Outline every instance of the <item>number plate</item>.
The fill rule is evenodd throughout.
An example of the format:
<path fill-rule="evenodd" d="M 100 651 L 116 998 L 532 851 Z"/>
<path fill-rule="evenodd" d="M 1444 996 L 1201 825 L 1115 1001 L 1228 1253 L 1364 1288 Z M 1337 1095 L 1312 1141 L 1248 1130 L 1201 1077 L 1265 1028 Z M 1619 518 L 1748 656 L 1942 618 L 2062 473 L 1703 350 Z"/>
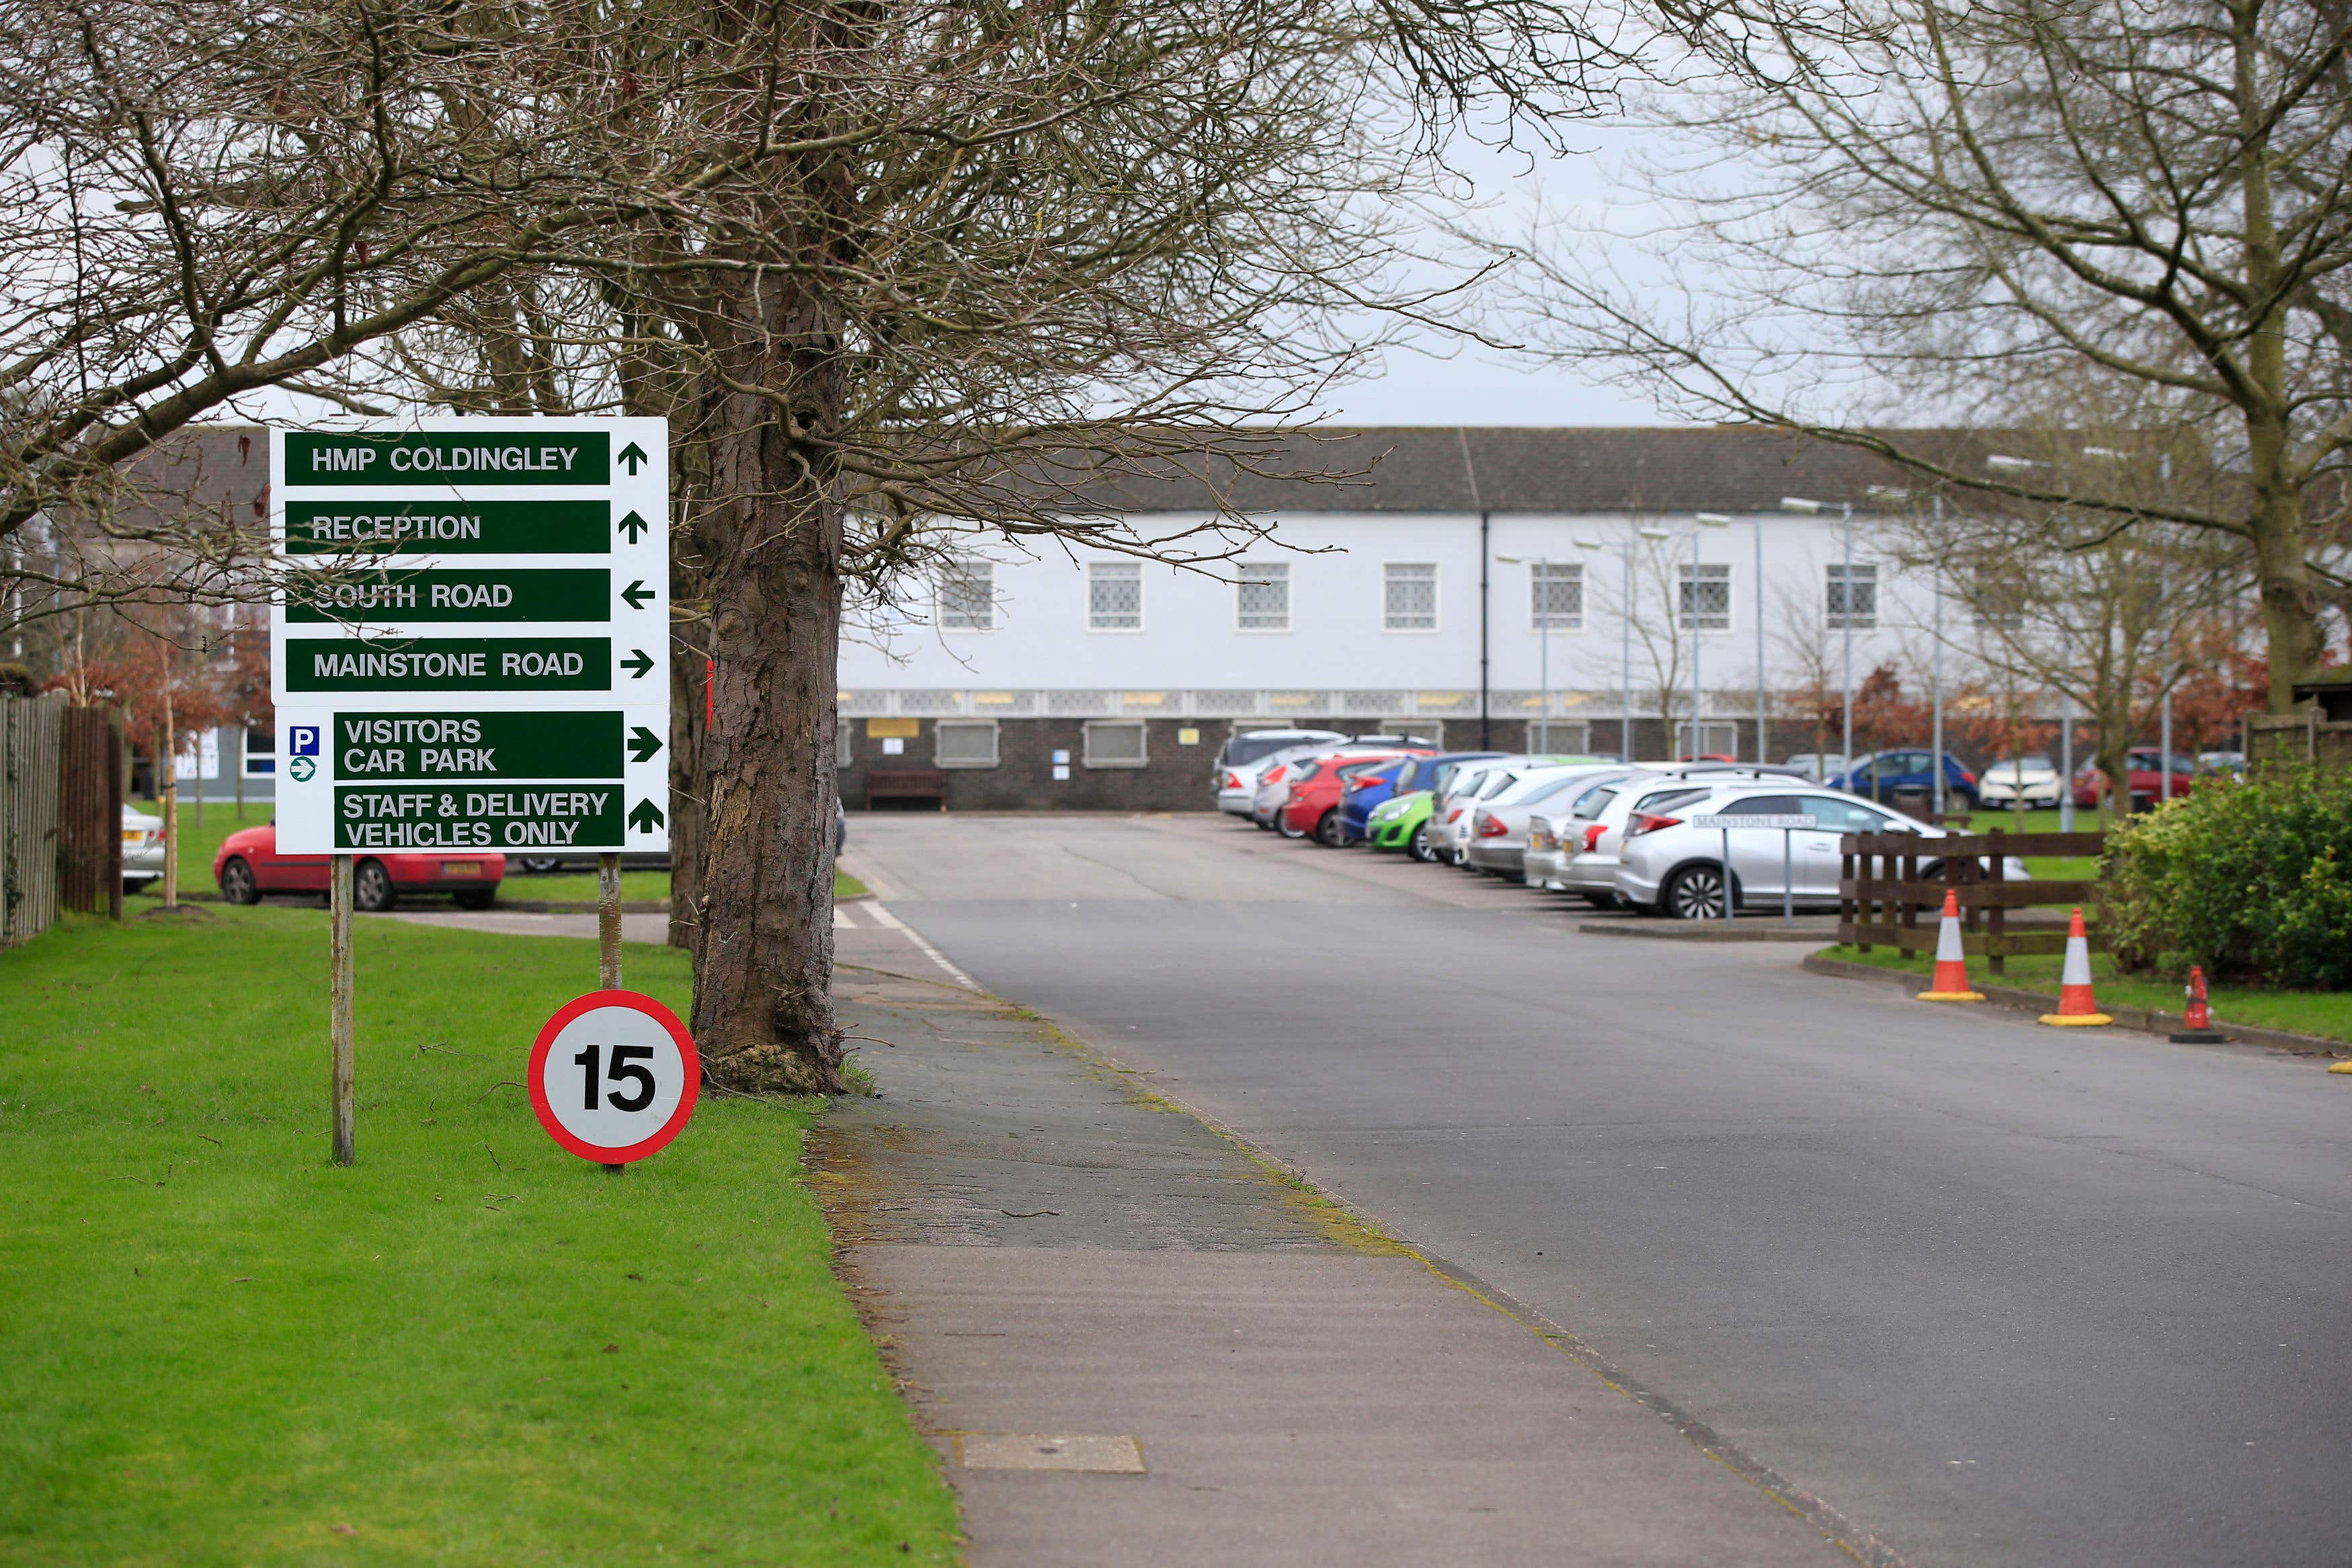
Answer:
<path fill-rule="evenodd" d="M 475 877 L 482 874 L 482 864 L 478 862 L 444 862 L 441 865 L 441 874 L 445 877 Z"/>

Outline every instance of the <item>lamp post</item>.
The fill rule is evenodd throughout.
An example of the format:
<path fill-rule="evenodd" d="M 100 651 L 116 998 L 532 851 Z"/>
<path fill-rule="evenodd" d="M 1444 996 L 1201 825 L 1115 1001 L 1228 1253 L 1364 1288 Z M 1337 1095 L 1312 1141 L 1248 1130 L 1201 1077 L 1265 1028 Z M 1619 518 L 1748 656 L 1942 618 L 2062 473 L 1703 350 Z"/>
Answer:
<path fill-rule="evenodd" d="M 1629 714 L 1631 672 L 1630 636 L 1633 604 L 1632 542 L 1628 543 L 1623 660 L 1624 664 L 1623 678 Z M 1662 683 L 1662 707 L 1669 710 L 1663 716 L 1667 727 L 1665 740 L 1669 759 L 1674 750 L 1669 694 Z M 1640 538 L 1662 543 L 1671 537 L 1666 529 L 1653 527 L 1635 528 Z M 1670 604 L 1669 627 L 1673 626 L 1673 608 Z"/>
<path fill-rule="evenodd" d="M 1843 632 L 1842 725 L 1841 728 L 1842 767 L 1850 785 L 1855 766 L 1853 749 L 1853 638 L 1855 597 L 1853 593 L 1852 507 L 1850 503 L 1840 503 L 1843 519 L 1842 621 Z M 1807 514 L 1821 514 L 1829 510 L 1828 503 L 1801 497 L 1783 497 L 1779 504 L 1785 510 Z"/>
<path fill-rule="evenodd" d="M 1621 735 L 1620 761 L 1632 761 L 1630 715 L 1632 556 L 1629 543 L 1622 551 L 1624 566 L 1624 599 L 1621 606 L 1621 637 L 1622 643 L 1622 668 L 1621 694 Z M 1597 552 L 1605 547 L 1601 540 L 1579 538 L 1574 541 L 1579 549 Z"/>
<path fill-rule="evenodd" d="M 1695 516 L 1699 527 L 1692 535 L 1692 552 L 1688 599 L 1692 642 L 1692 760 L 1696 760 L 1703 753 L 1703 718 L 1702 652 L 1705 615 L 1703 609 L 1701 546 L 1706 528 L 1729 528 L 1732 518 L 1719 514 L 1699 513 Z M 1728 620 L 1728 585 L 1727 581 L 1727 623 Z"/>

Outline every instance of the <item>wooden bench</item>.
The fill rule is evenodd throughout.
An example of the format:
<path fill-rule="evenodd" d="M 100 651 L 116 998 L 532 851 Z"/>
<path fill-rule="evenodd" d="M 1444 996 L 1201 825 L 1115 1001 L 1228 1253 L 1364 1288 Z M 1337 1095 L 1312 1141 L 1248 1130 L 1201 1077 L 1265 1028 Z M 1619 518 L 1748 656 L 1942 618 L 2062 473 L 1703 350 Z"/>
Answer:
<path fill-rule="evenodd" d="M 941 769 L 870 769 L 866 778 L 865 804 L 869 810 L 881 802 L 929 803 L 934 809 L 944 810 L 948 774 Z"/>

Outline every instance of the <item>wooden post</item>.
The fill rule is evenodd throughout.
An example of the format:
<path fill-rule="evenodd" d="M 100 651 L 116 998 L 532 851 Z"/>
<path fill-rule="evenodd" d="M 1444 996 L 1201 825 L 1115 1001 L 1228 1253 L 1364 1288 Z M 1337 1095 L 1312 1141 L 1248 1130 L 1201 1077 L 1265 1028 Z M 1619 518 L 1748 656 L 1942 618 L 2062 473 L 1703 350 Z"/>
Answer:
<path fill-rule="evenodd" d="M 354 1119 L 355 1110 L 353 1019 L 352 892 L 353 861 L 351 855 L 338 853 L 331 858 L 331 1019 L 332 1157 L 334 1164 L 348 1166 L 354 1163 Z"/>
<path fill-rule="evenodd" d="M 2005 974 L 2005 905 L 1996 901 L 1988 911 L 1988 971 L 1995 975 Z M 1991 849 L 1985 858 L 1988 880 L 1998 887 L 2005 882 L 2006 846 L 2003 830 L 1995 826 L 1988 834 Z"/>
<path fill-rule="evenodd" d="M 109 714 L 109 799 L 106 828 L 108 849 L 106 866 L 108 879 L 107 909 L 110 921 L 120 924 L 124 916 L 122 883 L 123 868 L 121 829 L 122 811 L 128 789 L 129 757 L 125 743 L 122 710 L 118 706 Z"/>
<path fill-rule="evenodd" d="M 600 853 L 598 878 L 599 984 L 600 989 L 619 989 L 622 984 L 621 950 L 620 875 L 617 852 Z"/>

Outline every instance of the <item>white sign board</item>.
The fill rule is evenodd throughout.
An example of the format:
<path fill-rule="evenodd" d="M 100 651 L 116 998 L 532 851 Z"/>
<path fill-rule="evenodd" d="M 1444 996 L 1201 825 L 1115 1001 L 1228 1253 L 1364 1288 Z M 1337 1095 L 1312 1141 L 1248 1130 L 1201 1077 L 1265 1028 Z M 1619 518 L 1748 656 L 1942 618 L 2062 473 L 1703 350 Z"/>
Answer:
<path fill-rule="evenodd" d="M 1752 829 L 1810 831 L 1817 828 L 1817 818 L 1808 814 L 1699 814 L 1688 819 L 1689 826 L 1710 831 Z"/>
<path fill-rule="evenodd" d="M 669 678 L 667 422 L 653 418 L 445 418 L 368 428 L 271 432 L 270 522 L 285 579 L 272 612 L 272 683 L 280 736 L 277 821 L 281 852 L 667 851 Z"/>

